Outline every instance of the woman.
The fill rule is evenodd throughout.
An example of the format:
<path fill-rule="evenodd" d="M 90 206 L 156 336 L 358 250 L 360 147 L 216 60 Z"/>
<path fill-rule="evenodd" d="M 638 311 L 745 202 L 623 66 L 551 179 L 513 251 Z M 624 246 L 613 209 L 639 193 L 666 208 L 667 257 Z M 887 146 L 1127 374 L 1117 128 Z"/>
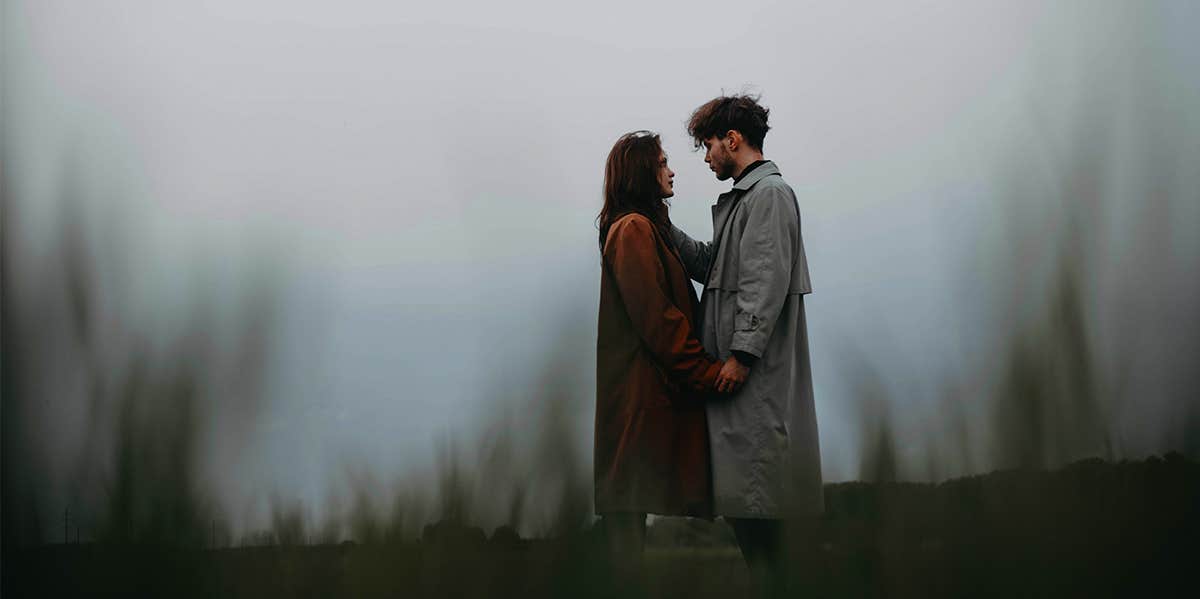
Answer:
<path fill-rule="evenodd" d="M 715 390 L 721 364 L 705 353 L 692 331 L 698 302 L 668 233 L 670 225 L 665 200 L 673 195 L 673 176 L 657 135 L 640 130 L 620 137 L 610 152 L 605 169 L 604 206 L 598 218 L 602 263 L 597 355 L 597 396 L 595 430 L 595 503 L 619 569 L 635 568 L 644 542 L 646 513 L 711 517 L 712 507 L 709 443 L 703 399 Z"/>

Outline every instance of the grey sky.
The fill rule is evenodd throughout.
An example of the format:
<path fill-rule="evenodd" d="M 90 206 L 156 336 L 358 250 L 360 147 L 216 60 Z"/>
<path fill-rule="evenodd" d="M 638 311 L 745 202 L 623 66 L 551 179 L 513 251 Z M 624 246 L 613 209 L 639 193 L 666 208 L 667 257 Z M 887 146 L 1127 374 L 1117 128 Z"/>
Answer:
<path fill-rule="evenodd" d="M 235 465 L 222 485 L 231 501 L 251 505 L 271 491 L 318 504 L 349 463 L 366 464 L 383 480 L 430 467 L 435 439 L 449 431 L 471 436 L 505 405 L 524 410 L 551 352 L 568 352 L 581 380 L 574 405 L 581 451 L 590 451 L 591 383 L 599 270 L 594 231 L 604 157 L 619 134 L 640 127 L 660 131 L 677 177 L 672 219 L 699 238 L 712 234 L 708 206 L 729 185 L 714 180 L 682 130 L 689 111 L 715 94 L 752 85 L 773 112 L 765 149 L 798 193 L 814 291 L 807 305 L 826 478 L 857 477 L 860 423 L 843 361 L 855 354 L 875 364 L 894 395 L 893 413 L 917 430 L 934 397 L 964 372 L 986 371 L 1006 333 L 1005 315 L 1023 304 L 1012 285 L 1027 283 L 1034 298 L 1065 211 L 1053 203 L 1059 163 L 1092 113 L 1111 126 L 1108 179 L 1096 228 L 1106 230 L 1095 276 L 1100 362 L 1121 361 L 1115 313 L 1194 308 L 1197 285 L 1179 280 L 1196 266 L 1200 148 L 1200 48 L 1194 30 L 1200 10 L 1191 2 L 929 2 L 847 7 L 843 3 L 453 2 L 72 2 L 11 0 L 3 3 L 4 186 L 28 210 L 5 230 L 32 248 L 47 237 L 64 164 L 76 165 L 90 215 L 119 209 L 131 215 L 136 276 L 127 282 L 135 327 L 163 335 L 195 292 L 196 272 L 209 269 L 215 288 L 236 289 L 254 255 L 271 255 L 282 290 L 268 405 L 247 448 L 212 450 Z M 1164 184 L 1171 213 L 1161 253 L 1140 253 L 1138 185 L 1148 150 L 1162 150 L 1176 178 Z M 1130 453 L 1160 451 L 1170 444 L 1175 407 L 1147 396 L 1148 411 L 1127 414 Z M 1150 307 L 1134 288 L 1169 291 L 1176 303 Z M 1142 368 L 1148 381 L 1169 380 L 1175 366 L 1160 361 Z M 1173 333 L 1160 317 L 1148 326 L 1151 348 Z M 55 455 L 71 454 L 72 432 L 59 430 Z"/>

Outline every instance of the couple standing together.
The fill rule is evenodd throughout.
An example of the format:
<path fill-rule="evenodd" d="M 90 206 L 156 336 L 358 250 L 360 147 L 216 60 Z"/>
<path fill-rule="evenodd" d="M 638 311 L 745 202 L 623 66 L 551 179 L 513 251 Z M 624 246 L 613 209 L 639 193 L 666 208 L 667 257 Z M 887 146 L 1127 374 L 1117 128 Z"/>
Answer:
<path fill-rule="evenodd" d="M 595 439 L 595 501 L 617 569 L 637 570 L 645 536 L 647 514 L 725 518 L 732 527 L 756 587 L 779 589 L 784 567 L 784 521 L 818 515 L 824 507 L 803 295 L 811 292 L 796 197 L 774 163 L 762 158 L 769 111 L 748 95 L 720 96 L 695 109 L 686 128 L 718 180 L 733 180 L 733 187 L 713 205 L 713 241 L 698 241 L 671 224 L 665 199 L 673 196 L 673 174 L 657 134 L 641 131 L 622 135 L 610 152 L 605 169 L 604 206 L 598 219 L 602 267 L 598 328 Z M 699 302 L 689 279 L 704 285 Z"/>

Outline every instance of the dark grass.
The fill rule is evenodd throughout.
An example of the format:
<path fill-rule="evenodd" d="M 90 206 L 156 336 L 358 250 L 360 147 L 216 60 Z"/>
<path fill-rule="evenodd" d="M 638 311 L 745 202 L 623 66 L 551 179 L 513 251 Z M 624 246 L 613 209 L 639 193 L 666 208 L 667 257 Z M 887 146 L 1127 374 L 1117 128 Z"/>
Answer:
<path fill-rule="evenodd" d="M 790 560 L 793 596 L 880 597 L 1190 597 L 1196 592 L 1192 573 L 1200 557 L 1200 464 L 1173 453 L 1162 459 L 1115 463 L 1087 459 L 1058 471 L 1011 470 L 937 483 L 846 483 L 826 485 L 826 515 L 796 527 Z M 595 527 L 554 539 L 526 540 L 506 532 L 486 539 L 468 527 L 445 523 L 421 541 L 198 549 L 100 544 L 33 546 L 12 553 L 4 568 L 4 596 L 343 597 L 596 597 L 641 595 L 649 597 L 738 597 L 748 592 L 747 572 L 721 521 L 661 519 L 650 530 L 643 580 L 637 592 L 613 589 L 603 558 L 603 540 Z"/>

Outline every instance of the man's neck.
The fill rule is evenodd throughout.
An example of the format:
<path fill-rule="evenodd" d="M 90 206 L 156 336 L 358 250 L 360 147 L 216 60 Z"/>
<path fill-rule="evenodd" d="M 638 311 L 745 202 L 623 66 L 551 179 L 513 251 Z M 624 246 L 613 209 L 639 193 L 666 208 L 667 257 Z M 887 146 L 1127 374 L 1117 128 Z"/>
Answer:
<path fill-rule="evenodd" d="M 737 173 L 734 178 L 739 178 L 746 173 L 745 169 L 756 162 L 764 160 L 763 156 L 761 152 L 757 152 L 739 157 L 737 161 Z"/>

